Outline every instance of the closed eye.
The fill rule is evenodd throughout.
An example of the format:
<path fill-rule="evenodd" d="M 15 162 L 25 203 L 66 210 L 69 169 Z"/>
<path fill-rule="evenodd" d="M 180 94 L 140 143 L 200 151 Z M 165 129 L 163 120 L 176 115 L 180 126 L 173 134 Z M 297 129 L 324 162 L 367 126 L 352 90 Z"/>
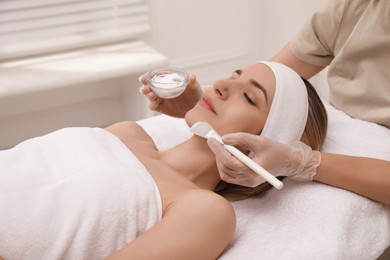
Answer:
<path fill-rule="evenodd" d="M 254 106 L 256 106 L 256 105 L 250 97 L 245 93 L 244 94 L 245 99 L 249 102 L 247 103 L 249 103 Z"/>
<path fill-rule="evenodd" d="M 252 79 L 250 79 L 250 83 L 257 88 L 262 91 L 265 97 L 266 103 L 268 102 L 268 97 L 266 89 L 258 82 Z M 240 70 L 235 70 L 232 75 L 238 75 L 240 76 L 243 72 L 243 71 L 239 69 Z"/>

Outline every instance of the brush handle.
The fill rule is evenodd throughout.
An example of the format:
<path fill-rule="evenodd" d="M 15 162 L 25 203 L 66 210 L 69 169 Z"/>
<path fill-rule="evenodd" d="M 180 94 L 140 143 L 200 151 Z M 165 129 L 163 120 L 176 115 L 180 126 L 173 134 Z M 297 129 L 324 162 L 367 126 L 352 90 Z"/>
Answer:
<path fill-rule="evenodd" d="M 247 166 L 264 179 L 272 185 L 277 189 L 279 190 L 283 187 L 283 183 L 258 164 L 252 160 L 235 147 L 233 146 L 224 144 L 225 149 L 227 150 L 233 155 Z"/>

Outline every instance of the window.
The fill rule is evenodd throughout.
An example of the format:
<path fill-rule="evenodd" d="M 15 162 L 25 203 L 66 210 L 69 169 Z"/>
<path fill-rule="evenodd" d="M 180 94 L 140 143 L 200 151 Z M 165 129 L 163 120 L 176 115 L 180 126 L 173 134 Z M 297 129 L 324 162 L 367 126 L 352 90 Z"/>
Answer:
<path fill-rule="evenodd" d="M 80 48 L 118 42 L 136 38 L 139 34 L 149 30 L 148 8 L 144 0 L 0 0 L 0 62 L 10 60 Z"/>

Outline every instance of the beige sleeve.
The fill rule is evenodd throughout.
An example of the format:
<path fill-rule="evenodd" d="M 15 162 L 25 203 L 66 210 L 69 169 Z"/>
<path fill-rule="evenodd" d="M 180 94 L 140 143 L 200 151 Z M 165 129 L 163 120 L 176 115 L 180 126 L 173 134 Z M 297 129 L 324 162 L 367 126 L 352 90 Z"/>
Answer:
<path fill-rule="evenodd" d="M 290 41 L 290 48 L 294 55 L 301 60 L 308 63 L 321 66 L 326 66 L 331 62 L 334 57 L 334 44 L 337 37 L 343 16 L 346 3 L 349 0 L 327 0 L 305 23 L 301 29 L 296 33 Z"/>

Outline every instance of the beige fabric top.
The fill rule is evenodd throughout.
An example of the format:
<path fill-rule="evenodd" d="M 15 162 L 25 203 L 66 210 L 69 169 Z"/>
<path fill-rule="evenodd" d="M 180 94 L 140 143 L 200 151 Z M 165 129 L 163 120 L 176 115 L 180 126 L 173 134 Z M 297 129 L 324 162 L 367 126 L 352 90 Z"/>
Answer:
<path fill-rule="evenodd" d="M 330 88 L 330 100 L 333 105 L 353 117 L 384 125 L 390 128 L 390 0 L 328 0 L 305 24 L 301 30 L 294 36 L 290 43 L 292 51 L 299 59 L 312 64 L 325 66 L 329 65 L 328 81 Z"/>

